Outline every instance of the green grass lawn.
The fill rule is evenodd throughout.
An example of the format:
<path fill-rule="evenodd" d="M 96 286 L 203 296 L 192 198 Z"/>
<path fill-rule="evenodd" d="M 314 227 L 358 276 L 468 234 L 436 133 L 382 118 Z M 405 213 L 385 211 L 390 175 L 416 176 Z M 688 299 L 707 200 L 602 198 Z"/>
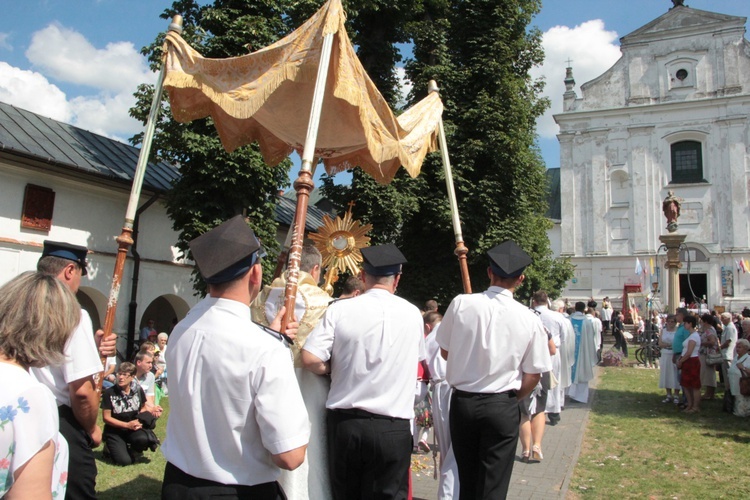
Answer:
<path fill-rule="evenodd" d="M 570 486 L 568 498 L 646 498 L 650 499 L 747 498 L 750 484 L 747 466 L 750 460 L 750 419 L 743 419 L 721 412 L 721 401 L 702 402 L 702 413 L 690 415 L 681 414 L 673 404 L 663 404 L 664 392 L 658 388 L 658 370 L 608 367 L 604 369 L 597 390 L 597 396 L 590 414 L 582 449 Z M 125 467 L 117 466 L 103 459 L 100 446 L 95 452 L 98 467 L 97 492 L 102 500 L 116 499 L 131 500 L 160 498 L 162 474 L 166 463 L 160 449 L 155 452 L 146 451 L 143 460 L 137 464 Z M 165 411 L 157 425 L 156 434 L 164 441 L 170 399 L 164 398 L 161 403 Z"/>
<path fill-rule="evenodd" d="M 661 403 L 666 393 L 658 388 L 659 370 L 607 367 L 603 371 L 587 427 L 582 449 L 570 486 L 568 498 L 638 498 L 661 499 L 716 498 L 747 498 L 750 494 L 750 475 L 746 472 L 750 458 L 750 419 L 742 419 L 721 411 L 721 400 L 702 402 L 701 413 L 689 415 L 681 413 L 673 403 Z"/>
<path fill-rule="evenodd" d="M 161 485 L 166 462 L 159 448 L 156 452 L 146 451 L 139 463 L 125 467 L 116 465 L 102 457 L 102 446 L 95 450 L 98 471 L 96 488 L 99 498 L 103 500 L 117 499 L 134 500 L 157 499 L 161 497 Z M 169 398 L 162 398 L 160 404 L 164 410 L 162 417 L 158 420 L 155 431 L 159 438 L 163 443 L 166 433 L 166 424 L 169 411 Z M 100 413 L 100 426 L 103 426 Z"/>

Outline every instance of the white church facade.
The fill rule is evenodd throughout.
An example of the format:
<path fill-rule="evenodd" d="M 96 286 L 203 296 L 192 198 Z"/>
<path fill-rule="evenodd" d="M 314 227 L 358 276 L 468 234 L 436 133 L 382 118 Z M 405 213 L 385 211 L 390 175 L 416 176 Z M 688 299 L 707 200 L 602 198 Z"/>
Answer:
<path fill-rule="evenodd" d="M 666 255 L 658 236 L 668 233 L 661 203 L 670 191 L 682 200 L 677 233 L 686 235 L 685 247 L 681 254 L 680 295 L 688 301 L 705 297 L 708 307 L 721 306 L 734 312 L 750 304 L 750 269 L 743 273 L 736 265 L 750 261 L 749 176 L 750 152 L 750 44 L 745 38 L 746 18 L 723 15 L 678 5 L 647 25 L 621 38 L 621 57 L 607 72 L 580 87 L 580 96 L 576 94 L 572 70 L 568 71 L 562 112 L 554 116 L 560 128 L 560 223 L 550 237 L 560 256 L 569 257 L 576 268 L 574 278 L 568 283 L 563 295 L 572 299 L 609 296 L 617 305 L 627 284 L 650 292 L 653 282 L 658 282 L 659 295 L 666 304 Z M 646 272 L 636 275 L 636 258 Z"/>

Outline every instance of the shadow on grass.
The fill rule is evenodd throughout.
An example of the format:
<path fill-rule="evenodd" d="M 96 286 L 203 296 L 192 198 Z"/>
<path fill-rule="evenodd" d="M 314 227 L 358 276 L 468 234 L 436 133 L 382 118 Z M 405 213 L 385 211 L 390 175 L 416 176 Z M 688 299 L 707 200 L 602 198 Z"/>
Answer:
<path fill-rule="evenodd" d="M 151 499 L 160 498 L 162 482 L 150 477 L 141 474 L 127 482 L 113 487 L 98 493 L 99 498 L 103 500 L 120 500 L 118 499 L 128 500 Z"/>
<path fill-rule="evenodd" d="M 738 443 L 750 443 L 750 418 L 741 418 L 722 411 L 722 387 L 718 388 L 716 400 L 701 402 L 701 411 L 696 414 L 684 414 L 674 403 L 662 403 L 664 396 L 664 390 L 657 387 L 658 379 L 658 370 L 644 370 L 625 367 L 621 368 L 607 368 L 603 377 L 610 377 L 607 383 L 601 384 L 607 388 L 592 389 L 590 400 L 593 402 L 591 412 L 598 415 L 620 419 L 634 419 L 645 424 L 650 420 L 658 419 L 662 423 L 682 429 L 686 425 L 691 425 L 701 430 L 704 436 L 717 438 Z"/>

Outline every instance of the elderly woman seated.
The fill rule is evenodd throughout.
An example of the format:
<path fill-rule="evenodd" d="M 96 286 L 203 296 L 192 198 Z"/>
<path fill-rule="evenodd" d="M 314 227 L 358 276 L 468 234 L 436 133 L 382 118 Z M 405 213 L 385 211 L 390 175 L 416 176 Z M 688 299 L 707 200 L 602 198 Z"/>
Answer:
<path fill-rule="evenodd" d="M 136 371 L 136 366 L 131 363 L 125 362 L 120 365 L 116 375 L 116 384 L 104 392 L 102 398 L 102 414 L 104 423 L 103 438 L 105 445 L 105 452 L 117 465 L 129 465 L 136 462 L 145 450 L 150 447 L 154 450 L 158 442 L 152 431 L 145 428 L 139 417 L 146 403 L 146 396 L 142 388 L 135 379 Z"/>
<path fill-rule="evenodd" d="M 746 377 L 750 377 L 750 342 L 746 339 L 739 339 L 736 344 L 736 356 L 728 372 L 730 384 L 730 390 L 734 398 L 734 415 L 742 417 L 746 417 L 750 416 L 750 396 L 745 396 L 740 393 L 740 379 Z"/>

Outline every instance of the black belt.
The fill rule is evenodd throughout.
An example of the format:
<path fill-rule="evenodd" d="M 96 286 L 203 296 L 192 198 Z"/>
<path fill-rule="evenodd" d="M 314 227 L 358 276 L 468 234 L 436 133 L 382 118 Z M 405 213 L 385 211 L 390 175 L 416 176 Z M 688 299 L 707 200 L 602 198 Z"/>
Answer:
<path fill-rule="evenodd" d="M 406 419 L 395 417 L 376 414 L 365 410 L 353 408 L 354 409 L 329 409 L 329 411 L 359 418 L 380 419 L 395 421 L 409 421 Z"/>
<path fill-rule="evenodd" d="M 517 390 L 510 390 L 498 393 L 475 393 L 454 389 L 454 394 L 459 397 L 478 397 L 501 396 L 505 396 L 509 398 L 516 398 Z"/>

